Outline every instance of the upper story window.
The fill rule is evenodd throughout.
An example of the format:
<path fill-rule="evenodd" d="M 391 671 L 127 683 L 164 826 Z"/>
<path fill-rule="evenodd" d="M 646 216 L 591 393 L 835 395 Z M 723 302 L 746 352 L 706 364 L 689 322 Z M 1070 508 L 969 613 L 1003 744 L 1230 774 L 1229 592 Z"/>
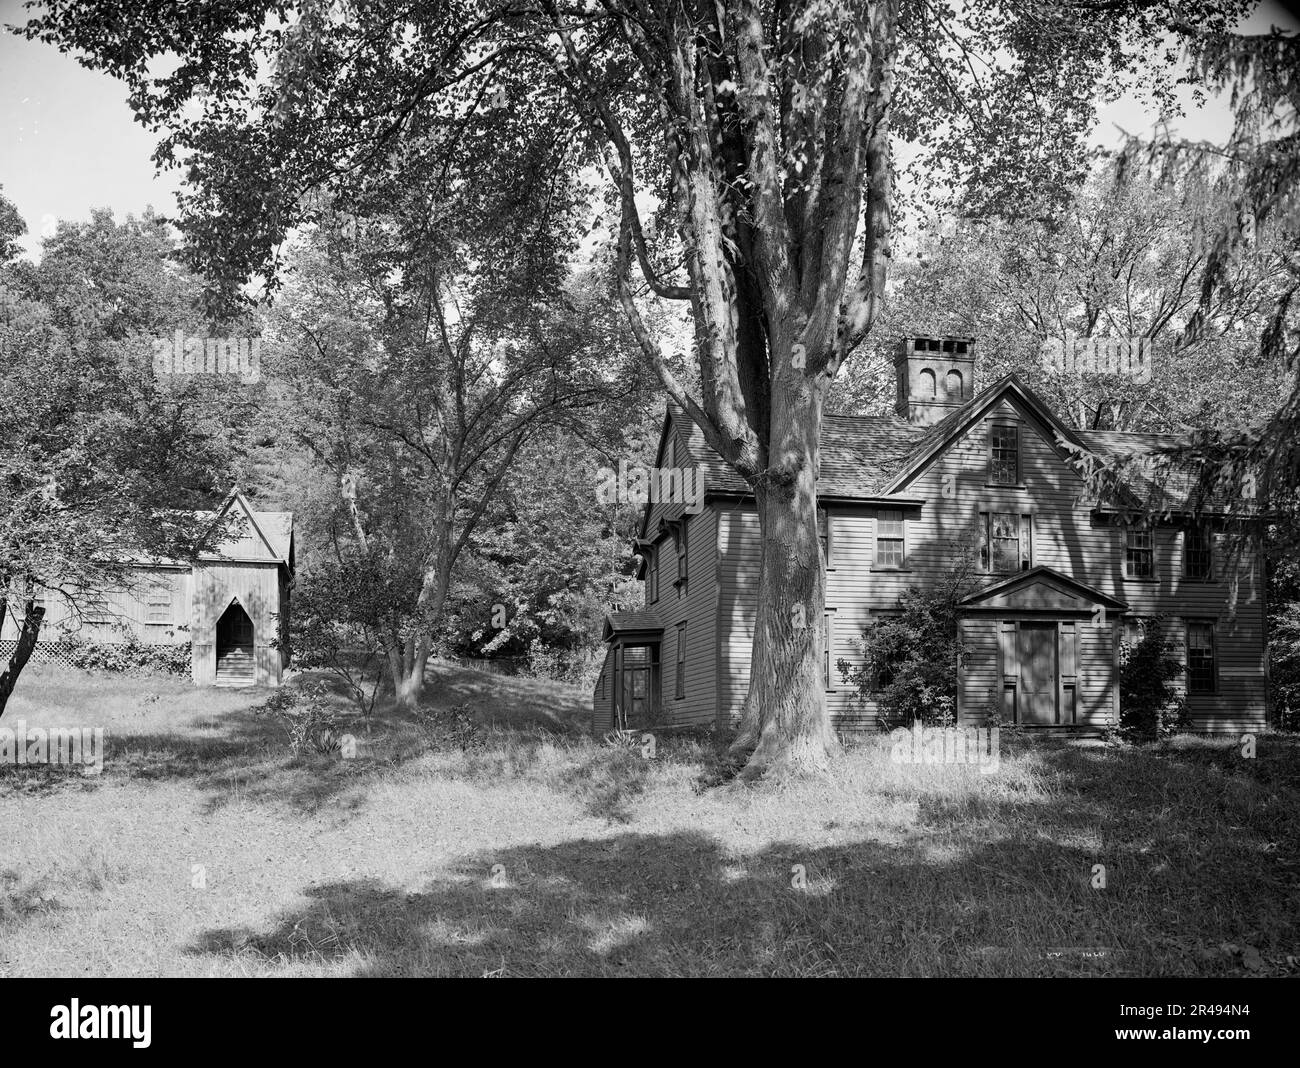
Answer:
<path fill-rule="evenodd" d="M 1189 693 L 1205 692 L 1212 693 L 1216 688 L 1214 627 L 1212 621 L 1187 621 L 1186 637 L 1187 688 Z"/>
<path fill-rule="evenodd" d="M 990 426 L 989 471 L 989 483 L 1001 485 L 1020 485 L 1019 454 L 1019 427 L 1011 423 L 995 423 Z"/>
<path fill-rule="evenodd" d="M 646 596 L 648 604 L 657 602 L 659 595 L 659 546 L 654 546 L 647 550 L 646 577 Z"/>
<path fill-rule="evenodd" d="M 1032 516 L 1009 512 L 991 512 L 980 512 L 980 566 L 982 570 L 994 574 L 1006 574 L 1028 569 L 1031 565 Z"/>
<path fill-rule="evenodd" d="M 1197 580 L 1210 580 L 1212 576 L 1212 535 L 1208 527 L 1201 525 L 1193 525 L 1184 530 L 1183 552 L 1184 574 L 1186 578 Z"/>
<path fill-rule="evenodd" d="M 679 596 L 685 596 L 687 576 L 687 525 L 684 519 L 673 525 L 673 535 L 676 551 L 677 571 L 676 584 Z"/>
<path fill-rule="evenodd" d="M 1155 578 L 1154 543 L 1154 530 L 1148 526 L 1132 526 L 1125 529 L 1125 552 L 1124 573 L 1126 578 Z"/>
<path fill-rule="evenodd" d="M 822 557 L 827 569 L 832 569 L 834 565 L 834 541 L 832 527 L 832 516 L 824 509 L 818 508 L 816 516 L 818 539 Z"/>
<path fill-rule="evenodd" d="M 903 568 L 905 557 L 905 542 L 903 512 L 899 510 L 881 510 L 876 521 L 876 568 Z"/>

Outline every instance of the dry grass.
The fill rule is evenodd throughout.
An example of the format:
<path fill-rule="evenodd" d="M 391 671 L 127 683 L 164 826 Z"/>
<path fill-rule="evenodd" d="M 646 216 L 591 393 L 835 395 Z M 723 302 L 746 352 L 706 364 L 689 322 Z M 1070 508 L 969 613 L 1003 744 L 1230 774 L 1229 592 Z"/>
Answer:
<path fill-rule="evenodd" d="M 660 738 L 653 762 L 582 735 L 586 696 L 554 685 L 441 668 L 431 706 L 471 704 L 481 721 L 495 723 L 470 750 L 433 751 L 419 722 L 390 714 L 356 727 L 358 759 L 290 755 L 276 725 L 248 712 L 261 694 L 195 690 L 181 683 L 36 672 L 24 676 L 5 723 L 106 727 L 108 759 L 100 777 L 42 768 L 0 768 L 0 975 L 719 975 L 1278 975 L 1297 972 L 1300 874 L 1295 813 L 1300 794 L 1300 752 L 1290 738 L 1262 736 L 1256 760 L 1244 760 L 1228 741 L 1193 740 L 1147 750 L 1027 743 L 1004 736 L 1002 767 L 990 776 L 963 767 L 894 765 L 884 740 L 844 755 L 824 780 L 716 787 L 719 763 L 708 740 Z M 1106 888 L 1093 887 L 1095 865 L 1105 865 Z"/>

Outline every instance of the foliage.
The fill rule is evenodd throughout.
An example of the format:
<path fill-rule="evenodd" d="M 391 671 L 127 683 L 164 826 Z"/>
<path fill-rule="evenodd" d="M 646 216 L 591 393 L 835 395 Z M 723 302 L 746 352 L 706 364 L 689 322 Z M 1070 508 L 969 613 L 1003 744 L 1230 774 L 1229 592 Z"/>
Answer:
<path fill-rule="evenodd" d="M 323 559 L 295 576 L 288 627 L 288 641 L 296 666 L 306 669 L 325 669 L 341 681 L 362 716 L 367 718 L 373 710 L 387 667 L 384 657 L 384 635 L 401 600 L 400 591 L 393 590 L 390 576 L 370 558 L 356 551 L 338 560 Z"/>
<path fill-rule="evenodd" d="M 1147 621 L 1137 642 L 1121 642 L 1120 703 L 1120 736 L 1135 741 L 1161 740 L 1178 728 L 1190 726 L 1190 719 L 1185 700 L 1175 683 L 1184 670 L 1172 644 L 1166 639 L 1164 618 L 1157 617 Z"/>
<path fill-rule="evenodd" d="M 307 684 L 300 689 L 288 687 L 279 688 L 265 701 L 253 709 L 254 714 L 274 719 L 284 729 L 290 749 L 295 756 L 308 749 L 322 755 L 329 755 L 340 751 L 343 733 L 337 712 L 330 706 L 324 687 L 319 684 Z"/>
<path fill-rule="evenodd" d="M 66 638 L 59 643 L 71 666 L 90 671 L 102 671 L 134 675 L 138 674 L 157 673 L 189 677 L 192 669 L 192 644 L 188 642 L 172 644 L 143 643 L 133 632 L 127 631 L 121 640 L 112 642 L 75 637 Z"/>
<path fill-rule="evenodd" d="M 820 616 L 826 584 L 816 561 L 815 464 L 823 404 L 838 373 L 874 327 L 885 297 L 895 219 L 891 134 L 920 143 L 987 210 L 1045 211 L 1076 181 L 1098 99 L 1140 82 L 1161 99 L 1171 88 L 1161 34 L 1175 14 L 1209 30 L 1226 31 L 1247 8 L 1245 0 L 1138 0 L 1053 7 L 983 0 L 956 6 L 920 0 L 729 1 L 713 4 L 516 4 L 513 0 L 305 5 L 292 23 L 272 0 L 216 9 L 197 26 L 185 8 L 151 5 L 106 11 L 90 0 L 60 0 L 41 7 L 21 33 L 85 53 L 84 63 L 123 78 L 141 121 L 165 134 L 155 158 L 189 168 L 181 220 L 192 261 L 211 271 L 216 304 L 229 304 L 252 276 L 280 277 L 277 249 L 291 230 L 320 220 L 324 201 L 365 219 L 412 202 L 387 231 L 396 247 L 438 246 L 448 227 L 444 206 L 474 221 L 486 252 L 512 248 L 516 263 L 544 275 L 572 249 L 587 184 L 610 210 L 592 214 L 615 264 L 610 281 L 643 360 L 712 446 L 752 486 L 766 529 L 756 636 L 751 685 L 737 742 L 755 776 L 785 758 L 822 766 L 833 744 L 811 629 L 793 626 L 795 603 Z M 658 301 L 688 302 L 698 391 L 680 375 L 648 321 Z M 531 219 L 526 235 L 496 221 Z M 181 56 L 163 72 L 153 61 L 164 54 Z"/>
<path fill-rule="evenodd" d="M 416 710 L 417 723 L 430 747 L 436 751 L 458 750 L 464 753 L 482 749 L 485 744 L 484 732 L 467 702 L 443 708 L 433 708 L 421 705 Z"/>
<path fill-rule="evenodd" d="M 152 341 L 202 326 L 193 304 L 197 283 L 170 263 L 172 244 L 162 220 L 150 215 L 118 225 L 107 212 L 95 212 L 88 223 L 64 223 L 46 240 L 40 265 L 0 266 L 0 622 L 11 612 L 31 635 L 40 630 L 38 601 L 45 592 L 55 594 L 78 611 L 96 591 L 128 585 L 134 575 L 129 560 L 143 558 L 189 559 L 211 523 L 198 513 L 231 484 L 239 464 L 241 436 L 232 431 L 248 412 L 251 397 L 217 376 L 154 376 Z M 0 715 L 26 657 L 0 675 Z"/>
<path fill-rule="evenodd" d="M 857 690 L 860 701 L 876 703 L 882 729 L 918 722 L 945 727 L 955 724 L 959 668 L 967 655 L 958 627 L 961 616 L 960 602 L 975 586 L 973 546 L 963 542 L 954 550 L 955 561 L 930 589 L 909 588 L 899 597 L 897 613 L 881 617 L 866 627 L 861 644 L 863 662 L 856 666 L 842 659 L 835 666 Z"/>

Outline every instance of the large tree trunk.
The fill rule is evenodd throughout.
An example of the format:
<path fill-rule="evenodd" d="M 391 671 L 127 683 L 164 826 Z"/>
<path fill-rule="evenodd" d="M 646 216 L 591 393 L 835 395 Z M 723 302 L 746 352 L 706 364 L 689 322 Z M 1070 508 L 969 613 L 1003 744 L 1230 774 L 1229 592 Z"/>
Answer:
<path fill-rule="evenodd" d="M 28 662 L 35 647 L 45 612 L 45 608 L 37 608 L 29 601 L 25 607 L 25 612 L 22 627 L 15 650 L 9 660 L 6 668 L 0 675 L 0 717 L 3 717 L 7 702 L 22 671 Z M 0 623 L 3 623 L 3 612 L 0 610 Z"/>
<path fill-rule="evenodd" d="M 828 757 L 837 747 L 825 700 L 821 647 L 826 575 L 818 541 L 816 488 L 821 422 L 821 393 L 804 378 L 793 389 L 794 397 L 774 405 L 768 472 L 755 489 L 762 543 L 749 688 L 731 755 L 748 760 L 741 777 L 749 781 L 774 770 L 824 771 Z"/>

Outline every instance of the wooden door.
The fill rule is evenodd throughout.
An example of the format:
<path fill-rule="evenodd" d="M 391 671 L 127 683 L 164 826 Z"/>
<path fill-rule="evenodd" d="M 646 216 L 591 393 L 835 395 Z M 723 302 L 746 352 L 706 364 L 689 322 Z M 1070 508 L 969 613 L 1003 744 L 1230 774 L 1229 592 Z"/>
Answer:
<path fill-rule="evenodd" d="M 1058 722 L 1057 711 L 1058 674 L 1057 653 L 1057 623 L 1021 622 L 1017 634 L 1018 694 L 1018 720 L 1025 725 L 1054 725 Z"/>

